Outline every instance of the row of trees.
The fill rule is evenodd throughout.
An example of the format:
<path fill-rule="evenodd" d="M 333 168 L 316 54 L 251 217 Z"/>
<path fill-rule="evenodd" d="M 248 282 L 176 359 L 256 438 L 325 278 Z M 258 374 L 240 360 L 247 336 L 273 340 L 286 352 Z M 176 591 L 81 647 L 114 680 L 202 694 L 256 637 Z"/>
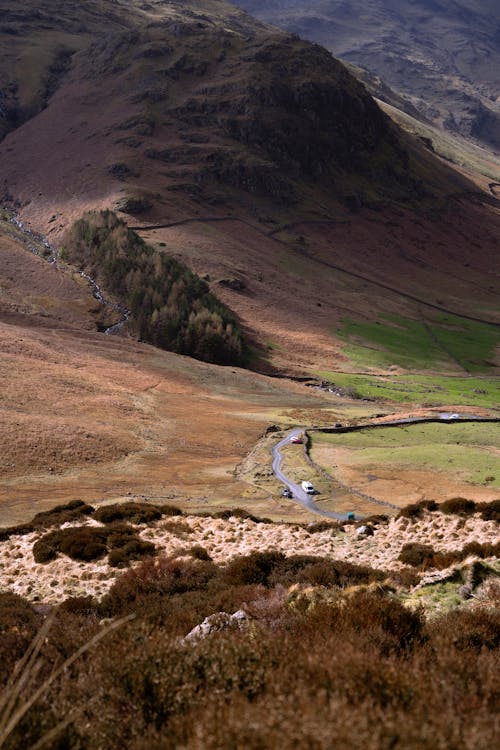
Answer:
<path fill-rule="evenodd" d="M 246 350 L 241 332 L 232 313 L 210 292 L 207 284 L 180 262 L 148 245 L 112 211 L 91 212 L 75 223 L 67 235 L 65 243 L 65 257 L 83 269 L 108 290 L 119 297 L 132 313 L 140 338 L 159 347 L 212 363 L 228 365 L 244 365 L 246 360 Z"/>

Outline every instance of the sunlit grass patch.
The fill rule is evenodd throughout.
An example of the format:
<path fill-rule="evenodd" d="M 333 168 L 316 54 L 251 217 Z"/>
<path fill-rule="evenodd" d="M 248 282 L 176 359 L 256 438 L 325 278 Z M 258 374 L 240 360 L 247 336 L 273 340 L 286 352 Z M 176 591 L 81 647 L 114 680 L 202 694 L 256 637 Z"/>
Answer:
<path fill-rule="evenodd" d="M 388 399 L 392 401 L 434 406 L 450 404 L 491 408 L 500 406 L 500 381 L 494 377 L 435 375 L 383 375 L 383 376 L 322 371 L 317 373 L 321 378 L 329 381 L 342 388 L 353 389 L 360 398 L 373 398 Z"/>
<path fill-rule="evenodd" d="M 500 441 L 500 424 L 453 423 L 451 424 L 418 424 L 399 427 L 389 427 L 358 432 L 337 434 L 311 433 L 313 444 L 329 443 L 353 451 L 350 461 L 351 465 L 361 466 L 388 465 L 409 469 L 448 472 L 462 480 L 476 484 L 486 483 L 490 486 L 500 487 L 500 457 L 494 452 Z"/>
<path fill-rule="evenodd" d="M 383 368 L 393 365 L 410 369 L 442 369 L 450 371 L 464 370 L 468 372 L 486 372 L 493 367 L 497 348 L 500 342 L 499 330 L 494 326 L 473 321 L 449 314 L 435 314 L 418 320 L 394 315 L 382 315 L 379 320 L 367 321 L 344 320 L 335 333 L 347 343 L 344 350 L 353 364 Z"/>

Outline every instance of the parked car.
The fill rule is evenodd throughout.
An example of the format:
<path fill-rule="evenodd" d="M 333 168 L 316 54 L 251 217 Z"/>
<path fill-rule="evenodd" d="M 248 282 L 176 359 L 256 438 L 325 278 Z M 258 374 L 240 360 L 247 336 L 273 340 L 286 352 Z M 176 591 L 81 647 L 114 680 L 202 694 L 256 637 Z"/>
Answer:
<path fill-rule="evenodd" d="M 311 482 L 307 481 L 302 481 L 301 486 L 304 492 L 308 494 L 315 494 L 315 490 L 314 487 Z"/>
<path fill-rule="evenodd" d="M 303 444 L 303 438 L 300 436 L 293 436 L 290 441 L 293 444 Z"/>
<path fill-rule="evenodd" d="M 282 496 L 291 499 L 289 498 L 293 498 L 293 494 L 291 490 L 287 487 L 282 490 Z"/>

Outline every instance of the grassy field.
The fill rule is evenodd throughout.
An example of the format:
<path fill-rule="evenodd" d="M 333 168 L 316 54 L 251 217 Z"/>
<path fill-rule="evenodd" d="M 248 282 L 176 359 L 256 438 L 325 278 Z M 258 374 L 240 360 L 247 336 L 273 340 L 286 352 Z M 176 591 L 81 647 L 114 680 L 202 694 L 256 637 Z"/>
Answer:
<path fill-rule="evenodd" d="M 383 315 L 380 320 L 366 322 L 344 319 L 343 324 L 336 332 L 346 343 L 345 352 L 353 364 L 374 367 L 385 367 L 394 365 L 408 369 L 435 369 L 483 373 L 491 370 L 500 338 L 499 330 L 493 326 L 472 321 L 448 314 L 438 314 L 429 319 L 417 320 L 394 315 Z"/>
<path fill-rule="evenodd" d="M 385 399 L 397 402 L 434 406 L 450 404 L 488 408 L 498 408 L 500 404 L 500 384 L 498 378 L 482 376 L 420 375 L 374 375 L 342 373 L 321 370 L 318 375 L 340 387 L 352 389 L 359 398 Z"/>
<path fill-rule="evenodd" d="M 349 458 L 350 465 L 363 466 L 389 465 L 409 469 L 446 472 L 465 481 L 475 484 L 486 484 L 492 487 L 500 487 L 500 456 L 498 450 L 500 443 L 500 424 L 462 423 L 452 424 L 418 424 L 401 427 L 374 429 L 361 432 L 337 434 L 312 433 L 313 445 L 329 444 L 352 452 Z"/>

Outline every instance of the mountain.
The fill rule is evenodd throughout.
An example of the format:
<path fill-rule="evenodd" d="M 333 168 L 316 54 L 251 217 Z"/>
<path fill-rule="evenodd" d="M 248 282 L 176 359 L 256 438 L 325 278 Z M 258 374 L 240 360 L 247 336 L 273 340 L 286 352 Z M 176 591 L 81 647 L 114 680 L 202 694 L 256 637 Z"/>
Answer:
<path fill-rule="evenodd" d="M 83 3 L 81 10 L 71 12 L 54 2 L 42 13 L 25 0 L 13 12 L 5 2 L 1 40 L 4 53 L 2 78 L 10 81 L 4 92 L 3 129 L 7 135 L 0 149 L 4 182 L 28 214 L 27 204 L 36 202 L 37 218 L 46 209 L 45 226 L 56 205 L 65 215 L 112 200 L 133 215 L 145 214 L 158 221 L 170 212 L 168 203 L 197 205 L 227 198 L 230 187 L 232 200 L 249 193 L 282 205 L 299 202 L 319 188 L 344 201 L 368 202 L 379 199 L 413 200 L 425 194 L 422 177 L 415 165 L 409 168 L 408 146 L 353 76 L 323 49 L 262 25 L 223 2 L 152 3 L 145 7 L 136 3 Z M 106 21 L 102 29 L 96 22 L 97 7 Z"/>
<path fill-rule="evenodd" d="M 405 99 L 408 111 L 415 107 L 424 119 L 486 144 L 498 152 L 500 148 L 500 93 L 498 72 L 500 68 L 500 6 L 491 0 L 312 0 L 237 0 L 236 4 L 266 21 L 322 44 L 340 58 L 356 64 L 379 77 Z"/>
<path fill-rule="evenodd" d="M 497 323 L 496 288 L 490 272 L 495 260 L 498 214 L 496 201 L 434 154 L 426 139 L 412 138 L 392 123 L 357 80 L 323 48 L 261 23 L 228 3 L 216 0 L 140 4 L 131 0 L 87 0 L 76 7 L 50 0 L 42 10 L 25 0 L 14 8 L 0 0 L 3 22 L 0 32 L 0 68 L 5 86 L 4 137 L 0 144 L 4 204 L 17 212 L 25 225 L 41 232 L 59 249 L 67 240 L 69 227 L 88 210 L 115 209 L 159 252 L 171 253 L 209 283 L 212 292 L 233 311 L 259 350 L 255 363 L 268 359 L 274 366 L 290 368 L 289 349 L 295 354 L 292 370 L 330 368 L 331 359 L 345 362 L 343 335 L 346 319 L 369 319 L 388 314 L 421 321 L 439 314 L 465 315 L 481 324 Z M 444 345 L 441 358 L 451 370 L 457 366 Z"/>

